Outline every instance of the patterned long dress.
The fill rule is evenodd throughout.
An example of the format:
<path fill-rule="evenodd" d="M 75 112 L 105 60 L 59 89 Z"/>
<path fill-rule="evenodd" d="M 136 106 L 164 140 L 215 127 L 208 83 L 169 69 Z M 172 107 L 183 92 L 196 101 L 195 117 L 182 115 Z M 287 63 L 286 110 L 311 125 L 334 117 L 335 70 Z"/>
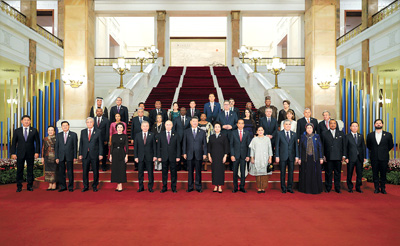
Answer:
<path fill-rule="evenodd" d="M 44 138 L 43 142 L 42 151 L 44 160 L 45 172 L 45 182 L 50 182 L 52 183 L 57 181 L 57 172 L 58 166 L 55 161 L 55 144 L 56 140 L 55 136 L 49 136 Z"/>

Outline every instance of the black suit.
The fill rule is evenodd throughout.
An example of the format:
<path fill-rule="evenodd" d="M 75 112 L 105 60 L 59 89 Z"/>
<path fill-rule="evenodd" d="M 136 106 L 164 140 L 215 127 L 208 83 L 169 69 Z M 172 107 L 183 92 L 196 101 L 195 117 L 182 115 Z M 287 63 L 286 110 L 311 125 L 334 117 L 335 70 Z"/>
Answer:
<path fill-rule="evenodd" d="M 126 123 L 128 126 L 129 121 L 128 108 L 122 105 L 121 104 L 119 112 L 117 106 L 115 106 L 111 107 L 110 112 L 110 118 L 111 123 L 116 121 L 115 116 L 116 114 L 120 114 L 121 118 L 121 121 Z"/>
<path fill-rule="evenodd" d="M 249 146 L 252 139 L 252 133 L 246 132 L 243 128 L 242 133 L 242 142 L 240 140 L 239 129 L 232 131 L 232 135 L 230 141 L 230 154 L 235 157 L 235 162 L 233 162 L 233 178 L 234 190 L 238 190 L 238 175 L 239 166 L 240 164 L 241 179 L 240 188 L 242 191 L 245 187 L 245 178 L 246 163 L 245 159 L 250 157 L 250 150 Z"/>
<path fill-rule="evenodd" d="M 285 180 L 286 172 L 286 167 L 288 167 L 288 179 L 287 190 L 292 191 L 293 183 L 293 178 L 294 164 L 295 158 L 299 158 L 299 153 L 297 141 L 297 136 L 295 132 L 291 131 L 288 132 L 289 136 L 289 141 L 288 141 L 286 132 L 283 130 L 277 133 L 276 141 L 275 145 L 276 151 L 276 157 L 279 158 L 280 170 L 281 189 L 285 192 L 286 190 Z"/>
<path fill-rule="evenodd" d="M 94 125 L 95 129 L 100 129 L 101 131 L 101 136 L 103 140 L 103 151 L 102 168 L 103 170 L 106 169 L 107 158 L 108 154 L 108 143 L 109 137 L 110 121 L 104 116 L 102 116 L 100 120 L 100 124 L 98 126 L 98 118 L 96 117 L 93 119 L 95 120 Z"/>
<path fill-rule="evenodd" d="M 366 150 L 364 138 L 362 134 L 357 133 L 357 144 L 353 133 L 348 133 L 345 138 L 346 157 L 349 161 L 347 165 L 347 185 L 349 190 L 352 190 L 353 186 L 352 179 L 354 168 L 356 168 L 356 190 L 359 190 L 362 183 L 362 174 L 363 162 L 366 157 Z"/>
<path fill-rule="evenodd" d="M 153 189 L 154 177 L 153 168 L 154 170 L 153 162 L 153 158 L 157 156 L 157 152 L 156 139 L 155 134 L 151 132 L 147 132 L 146 143 L 144 142 L 143 131 L 137 133 L 134 139 L 134 157 L 139 159 L 138 166 L 139 190 L 144 190 L 143 180 L 144 182 L 144 165 L 148 173 L 148 187 L 149 191 Z"/>
<path fill-rule="evenodd" d="M 88 189 L 89 185 L 88 179 L 90 166 L 91 165 L 93 172 L 93 183 L 92 185 L 94 189 L 97 188 L 98 183 L 99 179 L 99 170 L 98 168 L 99 156 L 103 156 L 103 147 L 104 141 L 102 138 L 102 132 L 98 129 L 92 128 L 91 137 L 89 141 L 88 128 L 86 128 L 81 131 L 79 149 L 79 156 L 82 156 L 83 174 L 83 184 L 85 189 Z"/>
<path fill-rule="evenodd" d="M 183 143 L 182 145 L 183 139 L 184 131 L 189 128 L 190 128 L 190 122 L 191 118 L 186 116 L 184 118 L 184 123 L 182 123 L 182 116 L 178 116 L 180 117 L 175 118 L 173 122 L 173 131 L 177 133 L 180 139 L 180 145 L 182 150 Z M 182 160 L 183 167 L 187 169 L 187 160 L 183 158 L 181 158 L 181 162 Z M 178 166 L 178 169 L 180 169 L 180 166 Z M 181 152 L 182 154 L 182 151 Z"/>
<path fill-rule="evenodd" d="M 238 115 L 233 111 L 229 111 L 228 114 L 228 118 L 226 117 L 226 113 L 227 112 L 223 111 L 219 113 L 216 119 L 216 121 L 221 123 L 222 127 L 225 125 L 229 125 L 233 127 L 231 128 L 233 129 L 229 130 L 222 128 L 221 130 L 221 134 L 226 135 L 230 141 L 232 131 L 233 131 L 238 128 L 237 127 Z"/>
<path fill-rule="evenodd" d="M 306 131 L 306 127 L 307 121 L 304 117 L 297 121 L 297 128 L 296 132 L 298 139 L 299 141 L 302 134 Z M 310 117 L 310 123 L 312 123 L 314 127 L 313 133 L 317 133 L 319 132 L 318 127 L 318 123 L 317 119 Z"/>
<path fill-rule="evenodd" d="M 17 158 L 17 176 L 16 180 L 18 189 L 22 188 L 23 177 L 24 165 L 26 160 L 27 164 L 27 189 L 32 188 L 33 184 L 33 173 L 34 159 L 34 155 L 40 153 L 40 142 L 39 135 L 37 129 L 33 128 L 30 125 L 27 131 L 27 139 L 25 142 L 24 131 L 23 127 L 18 128 L 14 130 L 11 147 L 11 155 L 16 154 Z"/>
<path fill-rule="evenodd" d="M 259 124 L 264 130 L 264 135 L 272 135 L 272 137 L 271 142 L 273 148 L 275 144 L 275 140 L 278 130 L 277 119 L 271 117 L 270 119 L 270 123 L 268 123 L 268 121 L 267 117 L 263 117 L 265 118 L 261 118 Z M 274 152 L 274 147 L 273 150 Z"/>
<path fill-rule="evenodd" d="M 394 147 L 392 133 L 382 131 L 382 137 L 380 143 L 378 144 L 375 136 L 375 132 L 369 133 L 367 137 L 367 147 L 370 152 L 370 158 L 372 167 L 375 190 L 379 189 L 379 186 L 383 190 L 385 190 L 386 178 L 387 166 L 388 168 L 389 154 L 390 150 Z"/>
<path fill-rule="evenodd" d="M 235 112 L 237 116 L 238 120 L 239 119 L 241 114 L 240 115 L 240 110 L 236 107 L 232 108 L 234 109 L 230 108 L 230 111 Z"/>
<path fill-rule="evenodd" d="M 335 191 L 340 191 L 341 174 L 342 160 L 343 156 L 346 156 L 345 139 L 345 134 L 341 131 L 335 130 L 335 138 L 332 134 L 330 130 L 323 132 L 322 138 L 324 155 L 327 161 L 325 171 L 325 185 L 328 192 L 332 189 L 332 171 L 334 171 L 334 177 Z"/>
<path fill-rule="evenodd" d="M 67 189 L 66 183 L 66 179 L 65 170 L 67 167 L 68 179 L 69 181 L 68 188 L 71 191 L 74 187 L 73 160 L 77 158 L 78 145 L 78 141 L 77 134 L 71 131 L 68 132 L 66 141 L 64 144 L 64 132 L 62 131 L 56 135 L 55 152 L 55 158 L 59 160 L 59 181 L 60 189 Z"/>
<path fill-rule="evenodd" d="M 181 152 L 180 137 L 173 131 L 170 132 L 170 140 L 168 144 L 167 131 L 163 131 L 158 135 L 157 148 L 157 157 L 162 159 L 162 175 L 163 189 L 167 189 L 168 172 L 168 168 L 170 168 L 171 176 L 171 189 L 176 190 L 177 177 L 177 173 L 176 158 L 180 158 Z"/>
<path fill-rule="evenodd" d="M 201 113 L 199 109 L 195 108 L 194 116 L 198 117 L 199 121 L 200 119 Z M 188 108 L 187 111 L 186 116 L 191 118 L 193 117 L 192 114 L 191 108 Z"/>
<path fill-rule="evenodd" d="M 201 178 L 201 174 L 203 155 L 207 155 L 207 149 L 206 132 L 198 128 L 197 127 L 197 132 L 195 138 L 191 127 L 184 131 L 183 144 L 183 149 L 182 153 L 187 155 L 188 175 L 188 190 L 193 190 L 193 177 L 194 167 L 196 170 L 196 174 L 195 185 L 197 190 L 202 190 Z"/>
<path fill-rule="evenodd" d="M 326 131 L 330 129 L 328 126 L 328 129 L 325 123 L 325 120 L 324 120 L 318 123 L 318 134 L 321 135 L 322 135 L 323 132 Z M 336 130 L 339 130 L 339 127 L 337 123 Z M 328 124 L 329 126 L 329 121 Z"/>
<path fill-rule="evenodd" d="M 141 128 L 140 118 L 138 115 L 137 117 L 133 117 L 132 121 L 131 130 L 131 138 L 133 141 L 136 135 L 136 134 L 142 131 Z M 142 118 L 142 122 L 145 121 L 149 122 L 150 125 L 149 118 L 145 116 L 144 116 Z"/>
<path fill-rule="evenodd" d="M 96 112 L 93 107 L 93 105 L 90 110 L 89 116 L 93 118 L 96 116 Z M 104 117 L 107 118 L 108 118 L 108 111 L 107 107 L 104 107 L 103 114 Z"/>
<path fill-rule="evenodd" d="M 154 109 L 150 111 L 149 117 L 151 122 L 150 121 L 151 125 L 150 123 L 151 127 L 156 121 L 157 113 L 157 109 Z M 161 108 L 160 110 L 159 108 L 160 113 L 162 116 L 162 121 L 165 122 L 169 119 L 168 118 L 167 111 L 166 110 Z"/>

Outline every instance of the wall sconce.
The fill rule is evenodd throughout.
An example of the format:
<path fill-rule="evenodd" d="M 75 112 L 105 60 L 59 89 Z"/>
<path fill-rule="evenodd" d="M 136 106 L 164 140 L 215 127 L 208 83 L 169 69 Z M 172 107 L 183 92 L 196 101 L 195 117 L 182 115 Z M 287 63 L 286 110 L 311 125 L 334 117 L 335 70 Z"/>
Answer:
<path fill-rule="evenodd" d="M 275 74 L 275 86 L 272 88 L 275 89 L 280 89 L 280 87 L 278 85 L 278 75 L 285 71 L 286 66 L 287 65 L 281 62 L 279 57 L 275 57 L 273 58 L 272 59 L 272 64 L 268 64 L 267 66 L 267 70 L 273 74 L 274 76 Z"/>
<path fill-rule="evenodd" d="M 243 44 L 239 50 L 238 48 L 238 52 L 242 59 L 242 63 L 245 63 L 245 55 L 248 54 L 248 50 L 246 46 L 244 45 Z"/>
<path fill-rule="evenodd" d="M 327 75 L 329 76 L 324 76 L 318 77 L 320 76 L 316 76 L 313 78 L 317 81 L 321 81 L 316 83 L 318 84 L 316 85 L 320 86 L 321 89 L 329 89 L 329 88 L 337 85 L 337 82 L 338 79 L 335 80 L 334 76 L 332 75 Z M 333 82 L 333 81 L 337 81 L 335 82 Z"/>
<path fill-rule="evenodd" d="M 137 61 L 140 62 L 141 66 L 140 69 L 140 73 L 143 73 L 143 64 L 146 60 L 147 62 L 147 57 L 145 52 L 144 49 L 140 49 L 138 54 L 136 58 Z"/>
<path fill-rule="evenodd" d="M 84 80 L 85 80 L 85 75 L 77 76 L 71 76 L 71 74 L 65 74 L 67 75 L 62 75 L 62 79 L 65 85 L 69 85 L 73 88 L 77 88 L 81 86 L 82 85 Z"/>
<path fill-rule="evenodd" d="M 117 63 L 113 63 L 113 67 L 114 71 L 116 71 L 120 76 L 120 86 L 116 88 L 121 89 L 125 89 L 125 87 L 123 85 L 123 75 L 130 71 L 131 65 L 126 63 L 124 57 L 120 57 L 119 59 L 118 57 Z"/>
<path fill-rule="evenodd" d="M 259 72 L 257 70 L 257 64 L 262 58 L 261 54 L 257 51 L 259 50 L 253 50 L 253 51 L 249 56 L 249 60 L 253 62 L 254 62 L 255 67 L 254 71 L 255 73 Z"/>
<path fill-rule="evenodd" d="M 153 45 L 149 48 L 147 48 L 147 52 L 152 56 L 152 63 L 155 63 L 155 57 L 159 52 L 159 50 L 154 46 L 156 45 Z"/>

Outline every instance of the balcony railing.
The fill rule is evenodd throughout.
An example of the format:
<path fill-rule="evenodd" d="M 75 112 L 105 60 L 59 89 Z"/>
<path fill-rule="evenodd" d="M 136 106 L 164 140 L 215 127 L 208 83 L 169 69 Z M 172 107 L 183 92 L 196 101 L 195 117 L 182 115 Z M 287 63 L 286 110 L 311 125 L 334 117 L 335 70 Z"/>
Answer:
<path fill-rule="evenodd" d="M 2 1 L 1 0 L 0 5 L 1 10 L 11 17 L 25 25 L 26 25 L 26 16 L 21 13 L 17 10 L 6 3 L 7 2 Z"/>
<path fill-rule="evenodd" d="M 114 62 L 115 63 L 118 63 L 118 58 L 95 58 L 95 66 L 112 66 Z M 125 62 L 126 64 L 130 64 L 132 66 L 140 66 L 140 62 L 138 62 L 136 58 L 125 58 Z M 143 65 L 147 65 L 152 63 L 152 58 L 148 58 L 143 64 Z"/>
<path fill-rule="evenodd" d="M 37 32 L 44 37 L 50 41 L 56 44 L 60 47 L 63 48 L 63 41 L 51 33 L 46 30 L 46 29 L 39 25 L 37 25 Z"/>
<path fill-rule="evenodd" d="M 362 32 L 362 26 L 361 24 L 357 26 L 350 31 L 346 33 L 346 34 L 342 36 L 338 39 L 337 40 L 337 46 L 339 46 L 344 43 L 358 35 L 358 34 Z"/>
<path fill-rule="evenodd" d="M 280 61 L 288 66 L 305 66 L 305 59 L 303 58 L 280 58 Z M 256 64 L 259 66 L 265 66 L 269 64 L 272 64 L 272 59 L 274 58 L 263 58 Z M 247 63 L 253 65 L 255 64 L 247 58 L 245 58 L 245 63 Z M 242 59 L 241 60 L 242 62 Z"/>

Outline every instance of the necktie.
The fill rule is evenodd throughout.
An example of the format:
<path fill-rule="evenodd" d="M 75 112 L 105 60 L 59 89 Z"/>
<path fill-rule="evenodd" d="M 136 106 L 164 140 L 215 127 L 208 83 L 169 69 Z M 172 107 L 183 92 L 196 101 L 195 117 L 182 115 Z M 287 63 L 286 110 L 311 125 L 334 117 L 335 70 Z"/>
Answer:
<path fill-rule="evenodd" d="M 242 142 L 242 131 L 239 131 L 240 135 L 239 133 L 240 137 L 240 142 Z"/>
<path fill-rule="evenodd" d="M 24 138 L 26 142 L 27 141 L 28 135 L 28 128 L 25 128 L 24 134 Z"/>
<path fill-rule="evenodd" d="M 145 144 L 146 144 L 147 136 L 146 132 L 145 134 L 144 132 L 144 139 L 143 137 L 144 143 Z"/>
<path fill-rule="evenodd" d="M 268 126 L 269 126 L 271 121 L 269 117 L 267 120 Z"/>
<path fill-rule="evenodd" d="M 98 117 L 97 124 L 99 128 L 100 122 L 100 118 Z"/>
<path fill-rule="evenodd" d="M 185 126 L 185 117 L 183 117 L 181 118 L 182 126 Z"/>
<path fill-rule="evenodd" d="M 157 109 L 157 114 L 159 114 L 159 109 Z"/>
<path fill-rule="evenodd" d="M 326 128 L 329 129 L 329 124 L 327 120 L 326 123 Z"/>
<path fill-rule="evenodd" d="M 120 106 L 117 107 L 118 113 L 120 112 Z"/>
<path fill-rule="evenodd" d="M 307 123 L 310 123 L 310 119 L 308 117 L 307 119 Z"/>
<path fill-rule="evenodd" d="M 191 116 L 194 117 L 194 109 L 192 109 L 192 111 Z"/>
<path fill-rule="evenodd" d="M 228 122 L 229 117 L 229 113 L 227 111 L 226 115 L 226 119 Z"/>
<path fill-rule="evenodd" d="M 286 136 L 288 143 L 290 141 L 289 132 L 286 132 Z"/>
<path fill-rule="evenodd" d="M 196 136 L 196 132 L 194 128 L 193 130 L 193 136 L 195 139 Z"/>
<path fill-rule="evenodd" d="M 139 118 L 140 124 L 142 124 L 142 117 Z"/>
<path fill-rule="evenodd" d="M 91 131 L 91 129 L 89 129 L 89 133 L 88 138 L 90 142 L 91 139 L 91 134 L 92 136 Z"/>
<path fill-rule="evenodd" d="M 170 133 L 169 131 L 167 135 L 169 136 L 167 136 L 168 144 L 170 143 Z"/>
<path fill-rule="evenodd" d="M 64 144 L 66 144 L 67 138 L 67 133 L 64 133 Z"/>
<path fill-rule="evenodd" d="M 357 134 L 354 134 L 355 143 L 358 144 L 358 141 Z"/>

